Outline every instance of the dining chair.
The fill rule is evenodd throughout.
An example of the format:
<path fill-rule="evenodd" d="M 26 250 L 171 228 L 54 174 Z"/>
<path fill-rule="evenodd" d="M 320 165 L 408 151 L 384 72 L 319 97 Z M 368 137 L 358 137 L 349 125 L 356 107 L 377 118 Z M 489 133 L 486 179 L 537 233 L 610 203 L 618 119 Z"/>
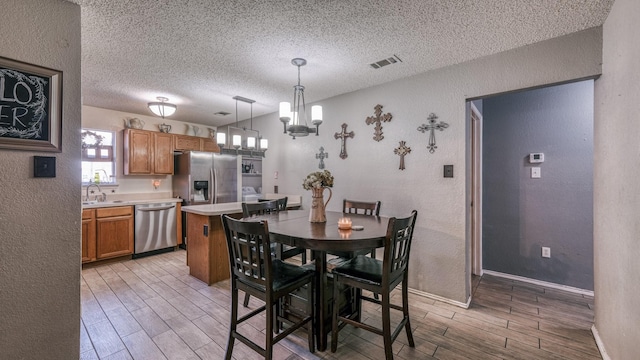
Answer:
<path fill-rule="evenodd" d="M 308 334 L 308 345 L 310 353 L 315 351 L 315 323 L 313 307 L 314 276 L 316 271 L 312 268 L 294 265 L 273 257 L 270 250 L 271 246 L 267 221 L 245 221 L 233 219 L 227 215 L 221 215 L 227 242 L 231 272 L 231 321 L 226 356 L 227 360 L 231 359 L 236 338 L 267 359 L 272 359 L 274 344 L 306 325 Z M 261 313 L 266 310 L 265 348 L 248 339 L 254 335 L 243 335 L 238 332 L 238 325 Z M 238 299 L 239 289 L 264 301 L 264 305 L 238 318 Z M 280 316 L 280 310 L 285 298 L 294 291 L 305 291 L 307 300 L 303 310 L 298 307 L 287 307 L 287 311 L 294 316 L 288 317 Z M 277 323 L 284 323 L 289 325 L 281 332 Z"/>
<path fill-rule="evenodd" d="M 361 314 L 352 314 L 340 316 L 334 299 L 332 318 L 332 336 L 331 351 L 335 352 L 337 348 L 338 332 L 344 325 L 349 324 L 383 336 L 385 355 L 386 360 L 393 360 L 392 344 L 404 326 L 406 331 L 409 347 L 415 347 L 409 318 L 408 299 L 408 270 L 410 249 L 417 215 L 417 211 L 413 210 L 410 216 L 406 218 L 390 218 L 384 243 L 384 255 L 382 261 L 362 255 L 357 256 L 333 269 L 333 279 L 334 293 L 338 292 L 338 287 L 346 285 L 380 294 L 381 300 L 364 296 L 360 296 L 360 301 L 364 300 L 381 305 L 382 328 L 363 323 L 359 321 Z M 390 303 L 390 292 L 401 283 L 402 306 Z M 391 324 L 390 309 L 399 310 L 403 313 L 402 319 L 392 333 Z M 362 305 L 357 311 L 362 311 Z"/>
<path fill-rule="evenodd" d="M 261 201 L 254 203 L 248 203 L 244 202 L 242 203 L 243 217 L 246 218 L 253 216 L 271 214 L 286 210 L 287 202 L 287 198 L 285 197 L 280 199 L 267 201 Z M 277 259 L 284 260 L 296 256 L 300 254 L 302 263 L 306 264 L 307 260 L 306 255 L 306 249 L 293 247 L 277 243 L 271 243 L 271 252 Z M 245 294 L 243 305 L 247 308 L 250 298 L 250 294 Z"/>
<path fill-rule="evenodd" d="M 278 209 L 278 211 L 283 211 L 287 210 L 287 207 L 288 197 L 284 197 L 282 198 L 270 200 L 268 199 L 259 199 L 258 202 L 266 202 L 275 201 Z"/>

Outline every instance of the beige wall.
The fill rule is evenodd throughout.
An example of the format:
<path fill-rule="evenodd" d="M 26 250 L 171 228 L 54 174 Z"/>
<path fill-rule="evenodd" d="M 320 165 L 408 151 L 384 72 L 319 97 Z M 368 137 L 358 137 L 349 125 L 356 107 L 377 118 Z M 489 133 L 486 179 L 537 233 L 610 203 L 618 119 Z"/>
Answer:
<path fill-rule="evenodd" d="M 465 162 L 469 152 L 465 116 L 465 99 L 596 75 L 601 72 L 601 28 L 589 30 L 427 73 L 322 101 L 325 121 L 320 128 L 320 135 L 293 140 L 282 132 L 282 125 L 274 113 L 254 120 L 254 126 L 270 141 L 263 167 L 263 189 L 270 192 L 276 184 L 282 193 L 302 193 L 304 206 L 309 206 L 310 195 L 302 190 L 301 181 L 310 172 L 318 169 L 315 154 L 322 145 L 330 155 L 325 161 L 326 168 L 334 174 L 333 200 L 328 205 L 329 210 L 341 210 L 341 200 L 346 197 L 357 199 L 377 199 L 382 201 L 381 213 L 387 215 L 408 215 L 411 209 L 418 209 L 417 229 L 412 250 L 410 277 L 410 286 L 420 291 L 437 295 L 462 304 L 467 302 L 469 295 L 470 268 L 465 254 L 470 250 L 468 231 L 466 193 L 469 182 L 465 173 Z M 427 116 L 432 112 L 449 125 L 447 129 L 436 134 L 437 149 L 433 155 L 426 148 L 428 135 L 417 131 L 418 126 L 427 122 Z M 365 124 L 365 118 L 372 115 L 376 104 L 384 105 L 383 111 L 394 115 L 391 121 L 383 124 L 384 139 L 380 142 L 372 140 L 374 128 Z M 347 141 L 348 159 L 339 159 L 340 142 L 333 137 L 344 121 L 356 136 Z M 399 157 L 392 152 L 403 139 L 412 150 L 406 157 L 406 171 L 399 170 Z M 442 178 L 444 164 L 454 164 L 454 179 Z M 273 177 L 275 170 L 280 174 L 278 180 Z"/>
<path fill-rule="evenodd" d="M 63 71 L 63 121 L 62 153 L 43 153 L 24 151 L 0 150 L 0 270 L 0 359 L 77 359 L 79 355 L 80 297 L 80 206 L 77 193 L 80 183 L 79 179 L 81 91 L 80 10 L 79 6 L 60 0 L 3 0 L 0 15 L 3 33 L 0 37 L 0 56 L 18 60 Z M 34 178 L 32 172 L 33 155 L 56 156 L 57 178 Z"/>
<path fill-rule="evenodd" d="M 603 74 L 595 86 L 594 211 L 595 325 L 610 359 L 636 359 L 640 353 L 640 275 L 640 181 L 640 147 L 637 142 L 640 137 L 640 73 L 637 64 L 640 57 L 640 31 L 636 23 L 640 13 L 640 2 L 636 0 L 616 0 L 604 26 L 603 51 Z"/>

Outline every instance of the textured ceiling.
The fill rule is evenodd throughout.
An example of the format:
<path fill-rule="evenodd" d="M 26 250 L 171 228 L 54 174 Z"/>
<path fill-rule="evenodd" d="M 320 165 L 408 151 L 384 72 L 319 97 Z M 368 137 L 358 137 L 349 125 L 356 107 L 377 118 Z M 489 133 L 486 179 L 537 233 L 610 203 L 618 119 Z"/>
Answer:
<path fill-rule="evenodd" d="M 301 69 L 301 82 L 306 88 L 305 96 L 308 103 L 555 37 L 601 25 L 604 21 L 614 0 L 273 0 L 69 0 L 82 6 L 82 82 L 83 104 L 133 113 L 151 115 L 145 104 L 160 96 L 167 96 L 178 108 L 172 119 L 212 125 L 224 125 L 235 121 L 235 101 L 231 98 L 237 95 L 257 100 L 253 107 L 253 116 L 277 111 L 279 101 L 292 101 L 298 71 L 290 62 L 293 57 L 305 57 L 309 63 Z M 368 64 L 396 55 L 403 61 L 375 70 Z M 240 103 L 237 116 L 241 120 L 249 117 L 249 105 Z M 219 111 L 230 112 L 228 117 L 213 115 Z"/>

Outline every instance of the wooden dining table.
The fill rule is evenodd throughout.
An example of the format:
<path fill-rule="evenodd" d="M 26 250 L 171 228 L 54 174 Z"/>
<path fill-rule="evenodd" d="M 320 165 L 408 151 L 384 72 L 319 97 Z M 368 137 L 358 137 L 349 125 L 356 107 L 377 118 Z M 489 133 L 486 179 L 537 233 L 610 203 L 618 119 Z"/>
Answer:
<path fill-rule="evenodd" d="M 327 251 L 334 252 L 349 252 L 382 247 L 385 239 L 389 218 L 381 216 L 371 216 L 328 211 L 326 213 L 327 222 L 321 223 L 312 223 L 308 221 L 309 210 L 289 210 L 270 215 L 250 218 L 254 220 L 262 219 L 267 221 L 271 240 L 287 245 L 309 249 L 313 255 L 317 274 L 316 279 L 316 299 L 315 297 L 317 346 L 320 351 L 326 350 L 327 344 L 327 335 L 331 328 L 327 297 L 329 296 L 327 289 Z M 352 226 L 363 226 L 362 230 L 343 230 L 338 228 L 338 218 L 349 217 L 352 221 Z"/>

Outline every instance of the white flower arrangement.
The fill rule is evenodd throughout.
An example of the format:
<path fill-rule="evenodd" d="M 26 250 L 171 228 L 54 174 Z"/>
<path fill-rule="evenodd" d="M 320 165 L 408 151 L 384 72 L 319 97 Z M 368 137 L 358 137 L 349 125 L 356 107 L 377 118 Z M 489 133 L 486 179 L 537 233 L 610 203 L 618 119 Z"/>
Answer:
<path fill-rule="evenodd" d="M 308 174 L 302 185 L 305 190 L 310 190 L 316 188 L 333 187 L 334 178 L 328 170 L 319 171 Z"/>

